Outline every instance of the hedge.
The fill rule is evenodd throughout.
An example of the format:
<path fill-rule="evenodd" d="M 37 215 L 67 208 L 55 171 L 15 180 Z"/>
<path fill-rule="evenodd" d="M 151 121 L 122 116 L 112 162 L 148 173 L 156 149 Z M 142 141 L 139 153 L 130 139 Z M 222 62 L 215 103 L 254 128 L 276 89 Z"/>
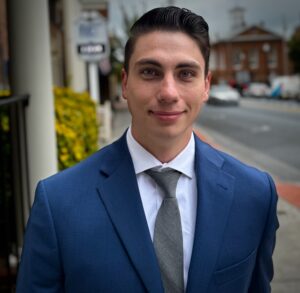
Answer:
<path fill-rule="evenodd" d="M 76 93 L 72 90 L 68 88 L 54 88 L 55 106 L 55 111 L 56 121 L 55 125 L 57 137 L 58 159 L 59 169 L 62 170 L 67 168 L 73 165 L 87 157 L 96 151 L 98 147 L 98 127 L 96 115 L 96 105 L 92 100 L 87 92 L 81 93 Z"/>

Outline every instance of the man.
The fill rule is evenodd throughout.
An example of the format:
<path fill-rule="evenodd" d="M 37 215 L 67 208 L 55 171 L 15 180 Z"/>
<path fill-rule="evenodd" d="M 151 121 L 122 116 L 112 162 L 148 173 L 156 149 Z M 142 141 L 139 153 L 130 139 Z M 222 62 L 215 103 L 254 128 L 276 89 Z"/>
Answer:
<path fill-rule="evenodd" d="M 42 181 L 38 185 L 34 204 L 28 224 L 18 278 L 17 292 L 164 292 L 220 292 L 225 293 L 270 292 L 270 282 L 273 276 L 272 255 L 275 243 L 275 234 L 278 224 L 276 213 L 277 194 L 272 179 L 266 174 L 248 166 L 206 144 L 193 134 L 193 124 L 204 102 L 208 99 L 211 76 L 208 69 L 209 49 L 208 27 L 203 18 L 187 10 L 174 7 L 165 7 L 149 11 L 135 23 L 125 49 L 125 62 L 122 77 L 122 90 L 132 116 L 132 123 L 129 129 L 120 139 L 76 166 Z"/>

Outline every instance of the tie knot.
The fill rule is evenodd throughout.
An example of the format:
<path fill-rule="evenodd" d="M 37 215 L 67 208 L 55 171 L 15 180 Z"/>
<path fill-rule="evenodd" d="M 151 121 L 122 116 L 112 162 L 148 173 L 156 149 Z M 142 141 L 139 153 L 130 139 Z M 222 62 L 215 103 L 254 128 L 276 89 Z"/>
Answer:
<path fill-rule="evenodd" d="M 161 171 L 157 171 L 152 169 L 145 171 L 156 183 L 156 184 L 160 186 L 164 192 L 166 197 L 176 197 L 176 188 L 178 180 L 181 174 L 179 171 L 170 168 L 166 168 Z"/>

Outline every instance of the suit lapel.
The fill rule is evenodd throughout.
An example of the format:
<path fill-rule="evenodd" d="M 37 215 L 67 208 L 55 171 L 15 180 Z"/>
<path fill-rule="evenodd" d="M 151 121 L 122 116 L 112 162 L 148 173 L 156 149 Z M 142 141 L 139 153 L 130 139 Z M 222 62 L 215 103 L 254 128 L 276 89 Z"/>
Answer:
<path fill-rule="evenodd" d="M 127 147 L 125 135 L 112 147 L 115 147 L 114 153 L 108 156 L 107 164 L 101 170 L 101 181 L 98 187 L 99 195 L 123 244 L 128 254 L 140 277 L 148 291 L 155 292 L 162 292 L 162 287 L 159 269 L 144 212 L 139 192 L 135 173 L 132 161 Z"/>
<path fill-rule="evenodd" d="M 206 292 L 207 288 L 216 264 L 222 242 L 222 238 L 232 202 L 233 198 L 234 178 L 222 170 L 223 158 L 214 150 L 196 138 L 196 169 L 198 196 L 197 209 L 197 214 L 193 249 L 188 278 L 187 292 Z"/>

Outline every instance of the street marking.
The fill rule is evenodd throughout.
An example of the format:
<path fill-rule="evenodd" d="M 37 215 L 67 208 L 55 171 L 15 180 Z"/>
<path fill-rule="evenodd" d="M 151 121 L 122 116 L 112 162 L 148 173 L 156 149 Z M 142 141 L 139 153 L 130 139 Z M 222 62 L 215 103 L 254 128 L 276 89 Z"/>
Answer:
<path fill-rule="evenodd" d="M 264 133 L 269 132 L 271 131 L 271 127 L 268 125 L 260 125 L 262 126 L 253 127 L 251 130 L 251 132 L 255 134 L 260 133 Z"/>

